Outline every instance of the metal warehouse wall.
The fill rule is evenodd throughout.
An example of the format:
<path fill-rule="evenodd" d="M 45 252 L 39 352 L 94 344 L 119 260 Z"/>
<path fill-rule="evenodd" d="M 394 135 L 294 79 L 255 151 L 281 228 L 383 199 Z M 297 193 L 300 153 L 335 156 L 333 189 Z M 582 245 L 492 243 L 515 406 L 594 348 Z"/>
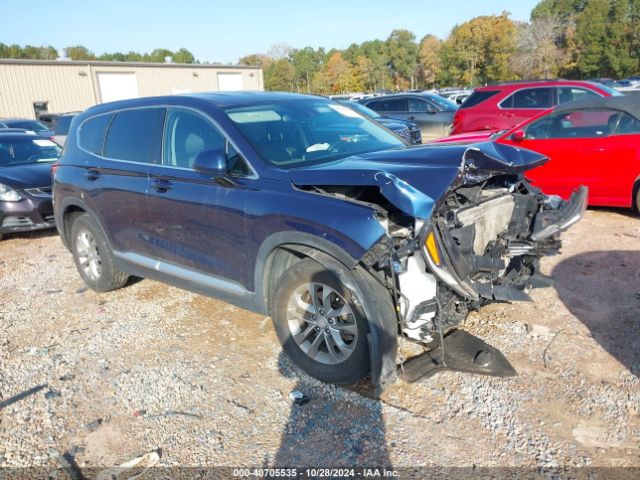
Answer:
<path fill-rule="evenodd" d="M 219 90 L 218 74 L 238 74 L 242 76 L 242 90 L 263 90 L 263 77 L 261 68 L 243 66 L 237 67 L 198 65 L 158 64 L 107 62 L 36 61 L 28 60 L 0 60 L 0 117 L 35 117 L 34 102 L 48 102 L 48 111 L 54 113 L 83 110 L 95 104 L 103 102 L 98 77 L 100 73 L 125 74 L 134 74 L 137 85 L 137 92 L 140 97 L 177 93 L 211 91 Z"/>

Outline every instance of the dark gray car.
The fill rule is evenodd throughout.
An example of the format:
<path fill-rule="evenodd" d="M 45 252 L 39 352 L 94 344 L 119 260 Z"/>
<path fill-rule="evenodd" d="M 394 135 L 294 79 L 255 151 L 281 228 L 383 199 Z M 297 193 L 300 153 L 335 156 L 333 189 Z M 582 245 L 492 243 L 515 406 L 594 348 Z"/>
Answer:
<path fill-rule="evenodd" d="M 433 139 L 447 135 L 457 107 L 455 103 L 436 95 L 424 93 L 404 93 L 375 97 L 363 100 L 359 102 L 384 116 L 415 122 L 421 130 L 423 139 Z"/>

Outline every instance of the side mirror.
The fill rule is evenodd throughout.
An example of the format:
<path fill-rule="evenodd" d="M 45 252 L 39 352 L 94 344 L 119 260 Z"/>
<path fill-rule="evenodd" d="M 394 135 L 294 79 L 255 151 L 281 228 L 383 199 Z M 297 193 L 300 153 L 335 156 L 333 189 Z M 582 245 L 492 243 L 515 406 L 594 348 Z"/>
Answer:
<path fill-rule="evenodd" d="M 222 149 L 213 149 L 209 150 L 205 150 L 198 153 L 195 159 L 193 167 L 194 170 L 212 177 L 219 177 L 228 173 L 228 166 L 226 152 Z"/>
<path fill-rule="evenodd" d="M 437 109 L 436 108 L 432 106 L 428 106 L 426 110 L 426 113 L 431 114 L 435 114 L 437 113 Z"/>
<path fill-rule="evenodd" d="M 511 135 L 510 139 L 516 142 L 520 142 L 523 141 L 526 137 L 524 130 L 517 130 Z"/>

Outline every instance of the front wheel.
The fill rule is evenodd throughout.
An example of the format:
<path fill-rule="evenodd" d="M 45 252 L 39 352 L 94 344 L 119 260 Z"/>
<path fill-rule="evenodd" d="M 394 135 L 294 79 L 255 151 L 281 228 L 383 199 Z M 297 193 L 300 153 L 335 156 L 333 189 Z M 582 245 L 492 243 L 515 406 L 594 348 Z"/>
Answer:
<path fill-rule="evenodd" d="M 294 265 L 283 274 L 272 299 L 274 328 L 285 352 L 306 373 L 324 382 L 340 384 L 352 383 L 367 375 L 370 367 L 367 339 L 367 323 L 356 306 L 350 290 L 344 286 L 336 276 L 314 260 L 306 259 Z"/>

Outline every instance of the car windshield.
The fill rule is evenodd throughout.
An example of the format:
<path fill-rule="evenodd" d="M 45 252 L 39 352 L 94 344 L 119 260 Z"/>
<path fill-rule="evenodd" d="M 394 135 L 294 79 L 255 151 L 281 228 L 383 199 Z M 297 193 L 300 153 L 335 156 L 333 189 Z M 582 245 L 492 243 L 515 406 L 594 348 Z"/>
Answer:
<path fill-rule="evenodd" d="M 366 116 L 373 118 L 381 118 L 382 116 L 377 112 L 369 108 L 364 105 L 354 101 L 341 101 L 339 102 Z"/>
<path fill-rule="evenodd" d="M 440 95 L 428 94 L 424 93 L 420 95 L 427 98 L 434 103 L 435 103 L 444 110 L 450 111 L 453 110 L 457 110 L 458 106 L 456 103 L 446 98 L 441 97 Z"/>
<path fill-rule="evenodd" d="M 4 120 L 3 123 L 12 128 L 17 128 L 29 130 L 37 132 L 49 130 L 49 128 L 42 123 L 38 121 L 34 120 Z"/>
<path fill-rule="evenodd" d="M 226 109 L 227 114 L 244 136 L 266 162 L 279 167 L 292 168 L 335 160 L 353 155 L 393 148 L 406 147 L 403 141 L 382 127 L 355 111 L 345 106 L 328 100 L 318 99 L 310 99 Z"/>
<path fill-rule="evenodd" d="M 0 138 L 0 167 L 5 167 L 17 165 L 50 162 L 56 161 L 60 156 L 62 149 L 53 142 L 47 139 L 39 138 L 25 137 L 15 138 L 7 139 Z"/>

